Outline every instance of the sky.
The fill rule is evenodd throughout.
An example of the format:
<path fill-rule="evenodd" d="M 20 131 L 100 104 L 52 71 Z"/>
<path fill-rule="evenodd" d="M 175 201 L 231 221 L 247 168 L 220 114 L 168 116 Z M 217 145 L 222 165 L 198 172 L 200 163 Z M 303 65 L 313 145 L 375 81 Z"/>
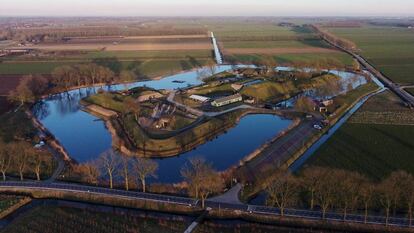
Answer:
<path fill-rule="evenodd" d="M 0 16 L 390 16 L 399 17 L 414 16 L 414 0 L 304 0 L 1 0 L 0 7 Z"/>

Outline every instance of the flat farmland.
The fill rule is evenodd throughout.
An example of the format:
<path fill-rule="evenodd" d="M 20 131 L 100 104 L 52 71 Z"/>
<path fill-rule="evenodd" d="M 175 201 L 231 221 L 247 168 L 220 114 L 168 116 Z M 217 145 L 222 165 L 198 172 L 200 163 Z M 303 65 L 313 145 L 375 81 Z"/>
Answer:
<path fill-rule="evenodd" d="M 414 84 L 414 29 L 391 27 L 365 25 L 359 28 L 326 28 L 331 32 L 339 36 L 353 41 L 357 44 L 361 54 L 380 70 L 394 81 L 400 84 L 405 85 Z"/>
<path fill-rule="evenodd" d="M 379 180 L 387 176 L 392 172 L 398 170 L 404 170 L 414 174 L 414 140 L 412 136 L 414 133 L 414 118 L 411 110 L 404 107 L 400 102 L 399 98 L 390 92 L 385 92 L 370 99 L 352 116 L 350 120 L 337 131 L 325 144 L 320 147 L 304 166 L 316 166 L 331 167 L 357 171 L 375 180 Z"/>
<path fill-rule="evenodd" d="M 31 48 L 36 50 L 36 56 L 28 55 L 3 58 L 0 64 L 0 75 L 4 75 L 49 74 L 57 67 L 64 65 L 69 65 L 93 62 L 94 59 L 107 58 L 114 58 L 118 59 L 122 66 L 123 70 L 129 70 L 132 65 L 136 74 L 141 78 L 151 78 L 191 69 L 206 64 L 207 60 L 212 59 L 212 46 L 211 41 L 207 34 L 171 35 L 161 35 L 133 36 L 125 37 L 121 36 L 85 37 L 70 37 L 59 43 L 53 42 L 46 42 L 24 48 Z"/>
<path fill-rule="evenodd" d="M 352 61 L 352 58 L 347 59 L 349 56 L 332 48 L 318 37 L 313 31 L 308 28 L 303 26 L 289 27 L 280 26 L 278 21 L 267 20 L 247 21 L 240 20 L 238 21 L 226 21 L 226 23 L 206 23 L 209 30 L 213 31 L 218 39 L 221 48 L 225 56 L 229 60 L 233 60 L 237 62 L 247 63 L 261 59 L 265 56 L 272 56 L 280 63 L 286 64 L 298 61 L 313 61 L 317 59 L 335 58 L 344 62 L 349 65 Z"/>
<path fill-rule="evenodd" d="M 204 50 L 212 49 L 212 45 L 210 40 L 207 36 L 194 35 L 192 36 L 180 37 L 169 36 L 161 37 L 163 36 L 151 37 L 112 37 L 94 38 L 96 37 L 88 38 L 75 38 L 67 39 L 66 41 L 57 43 L 42 43 L 35 45 L 24 47 L 28 49 L 32 49 L 52 51 L 71 50 L 95 50 L 118 51 L 131 51 L 174 50 Z"/>

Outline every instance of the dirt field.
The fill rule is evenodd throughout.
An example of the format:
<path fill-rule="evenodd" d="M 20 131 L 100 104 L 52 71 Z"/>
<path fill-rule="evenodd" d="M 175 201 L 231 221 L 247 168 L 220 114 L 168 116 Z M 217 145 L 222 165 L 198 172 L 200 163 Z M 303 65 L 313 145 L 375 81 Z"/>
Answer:
<path fill-rule="evenodd" d="M 225 49 L 224 52 L 226 54 L 305 54 L 310 53 L 308 54 L 317 53 L 319 54 L 324 53 L 341 53 L 338 51 L 333 49 L 317 48 L 233 48 L 229 49 Z"/>
<path fill-rule="evenodd" d="M 36 49 L 53 51 L 72 50 L 94 50 L 117 51 L 149 51 L 156 50 L 160 51 L 171 50 L 195 50 L 212 49 L 212 45 L 209 43 L 201 42 L 186 44 L 188 43 L 171 43 L 167 44 L 163 43 L 154 43 L 116 44 L 109 43 L 95 44 L 82 44 L 84 43 L 76 44 L 71 44 L 49 45 L 43 45 L 29 46 L 24 48 L 31 49 Z"/>

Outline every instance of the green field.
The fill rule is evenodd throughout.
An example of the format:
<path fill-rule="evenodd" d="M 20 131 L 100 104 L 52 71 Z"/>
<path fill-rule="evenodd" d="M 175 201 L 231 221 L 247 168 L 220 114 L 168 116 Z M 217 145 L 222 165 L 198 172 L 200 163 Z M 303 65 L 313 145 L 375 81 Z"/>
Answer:
<path fill-rule="evenodd" d="M 165 75 L 169 75 L 183 70 L 187 70 L 191 69 L 195 67 L 204 65 L 207 61 L 206 59 L 197 59 L 193 60 L 185 59 L 179 60 L 181 59 L 147 59 L 149 60 L 121 61 L 123 70 L 128 70 L 132 66 L 139 71 L 139 76 L 144 77 L 155 77 Z M 64 65 L 71 65 L 83 63 L 84 61 L 78 60 L 80 61 L 63 61 L 65 62 L 57 61 L 44 61 L 40 62 L 38 61 L 34 61 L 6 63 L 0 63 L 0 74 L 6 75 L 11 74 L 49 74 L 57 67 Z"/>
<path fill-rule="evenodd" d="M 349 39 L 355 42 L 360 50 L 362 55 L 393 80 L 401 84 L 414 84 L 414 34 L 412 29 L 404 28 L 371 26 L 365 25 L 360 28 L 328 28 L 328 30 L 341 37 Z"/>
<path fill-rule="evenodd" d="M 393 171 L 402 169 L 414 174 L 414 140 L 412 136 L 414 133 L 413 115 L 411 110 L 402 106 L 399 98 L 390 92 L 384 92 L 370 99 L 349 119 L 348 123 L 344 125 L 323 145 L 318 149 L 305 166 L 324 166 L 352 170 L 360 172 L 376 180 L 380 180 L 388 175 Z"/>
<path fill-rule="evenodd" d="M 333 137 L 326 142 L 313 156 L 305 166 L 324 166 L 357 171 L 370 177 L 377 180 L 384 178 L 393 171 L 402 169 L 414 174 L 414 141 L 412 137 L 414 134 L 414 126 L 379 125 L 375 124 L 346 124 L 336 132 Z"/>
<path fill-rule="evenodd" d="M 20 202 L 23 198 L 22 196 L 8 195 L 0 194 L 0 213 L 8 209 L 14 205 Z"/>

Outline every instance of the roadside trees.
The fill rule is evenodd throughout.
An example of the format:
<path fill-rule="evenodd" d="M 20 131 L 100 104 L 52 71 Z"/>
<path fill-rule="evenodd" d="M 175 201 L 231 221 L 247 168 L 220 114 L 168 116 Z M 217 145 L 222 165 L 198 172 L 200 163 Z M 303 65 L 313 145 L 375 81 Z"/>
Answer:
<path fill-rule="evenodd" d="M 318 186 L 316 186 L 315 193 L 316 200 L 322 211 L 322 219 L 325 219 L 327 210 L 334 204 L 337 185 L 338 180 L 336 179 L 331 170 L 324 168 L 318 168 L 321 169 L 320 173 L 322 176 Z"/>
<path fill-rule="evenodd" d="M 385 222 L 387 226 L 388 224 L 390 213 L 390 211 L 392 207 L 395 196 L 396 191 L 394 190 L 395 186 L 393 179 L 390 179 L 390 177 L 383 181 L 378 185 L 376 190 L 378 196 L 378 200 L 380 204 L 383 208 L 385 212 Z"/>
<path fill-rule="evenodd" d="M 157 178 L 156 174 L 158 167 L 158 163 L 153 160 L 142 158 L 137 158 L 133 163 L 133 167 L 136 174 L 142 186 L 142 191 L 146 193 L 146 180 L 148 177 L 152 177 Z"/>
<path fill-rule="evenodd" d="M 370 181 L 365 178 L 363 178 L 360 188 L 360 201 L 364 207 L 364 223 L 367 223 L 368 212 L 369 208 L 372 204 L 374 194 L 375 190 L 375 186 L 373 185 L 371 181 Z"/>
<path fill-rule="evenodd" d="M 30 146 L 23 142 L 20 142 L 11 144 L 12 146 L 11 150 L 14 154 L 13 159 L 14 157 L 14 162 L 15 164 L 20 177 L 20 180 L 23 181 L 24 179 L 24 172 L 26 171 L 28 163 L 28 159 L 33 153 L 32 148 L 30 148 Z"/>
<path fill-rule="evenodd" d="M 335 170 L 332 174 L 336 179 L 336 180 L 340 181 L 337 186 L 336 204 L 340 206 L 343 211 L 343 218 L 345 221 L 349 210 L 354 210 L 357 204 L 360 197 L 360 189 L 362 181 L 361 175 L 358 173 L 349 171 L 341 170 Z"/>
<path fill-rule="evenodd" d="M 120 174 L 123 178 L 124 180 L 125 190 L 129 191 L 129 185 L 130 179 L 129 181 L 130 175 L 130 168 L 132 159 L 125 155 L 121 154 L 119 155 L 120 157 L 121 165 Z"/>
<path fill-rule="evenodd" d="M 296 203 L 299 186 L 298 179 L 290 173 L 286 171 L 278 171 L 276 175 L 277 178 L 268 186 L 267 191 L 268 195 L 267 204 L 273 206 L 277 206 L 280 210 L 281 216 L 284 216 L 284 212 L 285 208 L 292 205 Z"/>
<path fill-rule="evenodd" d="M 412 175 L 407 173 L 402 178 L 401 182 L 402 198 L 406 206 L 409 222 L 409 226 L 412 226 L 413 213 L 414 201 L 414 179 Z"/>
<path fill-rule="evenodd" d="M 301 182 L 304 189 L 306 190 L 310 197 L 309 196 L 310 201 L 309 206 L 310 204 L 310 209 L 313 210 L 315 206 L 315 193 L 319 188 L 321 181 L 324 177 L 326 175 L 324 170 L 322 168 L 318 167 L 310 167 L 308 168 L 307 168 L 303 171 L 302 178 Z"/>
<path fill-rule="evenodd" d="M 112 190 L 113 187 L 113 178 L 116 171 L 119 167 L 120 161 L 119 162 L 119 157 L 114 151 L 110 150 L 108 150 L 102 154 L 98 160 L 98 166 L 99 168 L 104 170 L 109 179 L 109 185 Z"/>
<path fill-rule="evenodd" d="M 47 160 L 46 159 L 45 154 L 41 152 L 36 152 L 38 153 L 33 153 L 31 165 L 31 167 L 36 176 L 36 178 L 39 182 L 41 180 L 40 173 L 41 175 L 42 168 L 45 164 Z"/>
<path fill-rule="evenodd" d="M 6 181 L 6 174 L 8 171 L 11 165 L 11 154 L 9 150 L 9 146 L 4 143 L 1 140 L 0 143 L 0 172 L 2 173 L 3 181 Z"/>
<path fill-rule="evenodd" d="M 206 163 L 206 161 L 202 158 L 191 158 L 187 164 L 181 169 L 181 174 L 185 180 L 188 184 L 189 195 L 199 199 L 200 197 L 202 204 L 203 209 L 205 205 L 205 200 L 213 193 L 218 192 L 222 190 L 224 186 L 224 182 L 220 175 L 212 168 L 211 164 Z"/>

